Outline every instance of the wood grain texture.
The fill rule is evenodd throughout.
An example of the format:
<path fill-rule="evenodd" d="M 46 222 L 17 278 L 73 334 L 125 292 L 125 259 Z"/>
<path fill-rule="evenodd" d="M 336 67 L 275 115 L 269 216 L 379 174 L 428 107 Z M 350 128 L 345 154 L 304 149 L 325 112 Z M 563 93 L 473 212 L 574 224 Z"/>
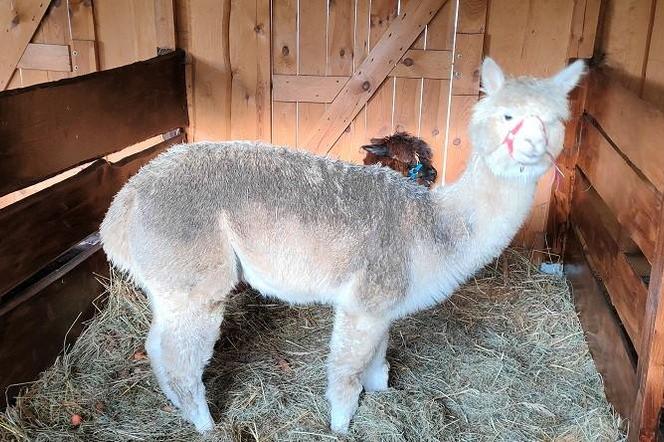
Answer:
<path fill-rule="evenodd" d="M 231 106 L 231 80 L 232 76 L 229 56 L 228 37 L 230 13 L 230 0 L 198 0 L 194 2 L 177 2 L 177 28 L 178 46 L 186 50 L 189 57 L 192 81 L 189 97 L 190 115 L 190 130 L 192 141 L 209 140 L 224 140 L 230 138 Z"/>
<path fill-rule="evenodd" d="M 664 158 L 661 154 L 661 143 L 664 138 L 664 113 L 623 86 L 617 80 L 596 71 L 591 77 L 586 107 L 586 111 L 595 119 L 614 144 L 618 146 L 623 154 L 640 170 L 660 192 L 664 192 Z"/>
<path fill-rule="evenodd" d="M 43 85 L 0 93 L 0 137 L 3 141 L 0 150 L 3 160 L 0 164 L 0 195 L 28 186 L 71 167 L 120 149 L 155 135 L 187 125 L 186 100 L 184 85 L 184 52 L 178 51 L 150 60 L 115 69 Z M 58 140 L 58 155 L 52 154 L 54 140 Z"/>
<path fill-rule="evenodd" d="M 270 7 L 269 0 L 256 0 L 246 1 L 232 0 L 231 5 L 229 27 L 229 50 L 232 75 L 231 93 L 230 138 L 271 141 L 271 106 L 270 79 L 271 75 L 270 58 Z"/>
<path fill-rule="evenodd" d="M 98 251 L 66 274 L 14 308 L 0 314 L 0 338 L 4 344 L 0 348 L 0 389 L 4 392 L 0 397 L 0 407 L 4 407 L 6 397 L 12 398 L 19 393 L 18 388 L 7 388 L 13 384 L 35 381 L 41 371 L 51 366 L 56 358 L 63 351 L 63 345 L 71 345 L 83 330 L 85 321 L 91 318 L 94 312 L 92 302 L 106 290 L 97 279 L 97 275 L 108 276 L 108 264 L 102 251 Z"/>
<path fill-rule="evenodd" d="M 599 23 L 601 0 L 575 0 L 570 33 L 570 38 L 568 50 L 568 58 L 590 58 L 593 56 L 597 31 Z"/>
<path fill-rule="evenodd" d="M 359 112 L 390 72 L 397 60 L 401 58 L 409 46 L 417 37 L 423 28 L 441 7 L 445 0 L 424 0 L 420 2 L 413 2 L 408 4 L 401 15 L 388 28 L 384 36 L 372 50 L 370 54 L 337 97 L 320 120 L 313 134 L 303 145 L 316 152 L 327 152 L 353 119 Z"/>
<path fill-rule="evenodd" d="M 574 302 L 593 361 L 604 380 L 603 385 L 607 399 L 623 418 L 629 418 L 633 406 L 637 388 L 635 366 L 629 341 L 607 296 L 603 284 L 595 278 L 584 255 L 580 244 L 574 233 L 571 233 L 564 268 L 565 275 L 571 283 Z"/>
<path fill-rule="evenodd" d="M 481 34 L 485 32 L 486 26 L 486 18 L 487 14 L 488 0 L 461 0 L 459 4 L 460 6 L 457 30 L 457 34 Z"/>
<path fill-rule="evenodd" d="M 392 76 L 404 78 L 420 78 L 439 79 L 450 80 L 452 56 L 451 51 L 422 50 L 416 49 L 410 49 L 404 54 L 390 74 Z"/>
<path fill-rule="evenodd" d="M 296 75 L 298 71 L 297 46 L 297 19 L 298 13 L 297 0 L 274 0 L 272 6 L 272 74 Z M 272 142 L 276 144 L 297 147 L 297 103 L 285 103 L 276 101 L 275 95 L 279 93 L 279 89 L 273 90 L 272 115 Z"/>
<path fill-rule="evenodd" d="M 660 228 L 655 253 L 657 258 L 653 264 L 648 291 L 642 337 L 640 345 L 641 350 L 637 372 L 639 383 L 635 404 L 631 415 L 629 437 L 629 441 L 656 441 L 664 399 L 664 344 L 663 340 L 664 332 L 664 228 L 664 204 L 660 204 L 661 210 L 656 221 Z"/>
<path fill-rule="evenodd" d="M 634 241 L 641 249 L 651 263 L 655 257 L 654 252 L 657 230 L 658 194 L 654 187 L 638 175 L 593 125 L 585 121 L 584 126 L 584 137 L 579 154 L 578 164 L 590 182 Z"/>
<path fill-rule="evenodd" d="M 70 72 L 72 69 L 69 47 L 66 45 L 46 44 L 30 43 L 27 46 L 16 68 L 24 69 L 43 70 L 47 70 L 65 72 Z"/>
<path fill-rule="evenodd" d="M 480 68 L 482 61 L 484 38 L 484 34 L 457 34 L 452 91 L 452 95 L 478 95 L 480 83 Z"/>
<path fill-rule="evenodd" d="M 639 353 L 647 293 L 647 289 L 640 277 L 630 265 L 625 255 L 612 237 L 608 224 L 615 223 L 610 220 L 613 216 L 609 208 L 602 202 L 600 197 L 589 185 L 581 175 L 577 175 L 577 183 L 575 187 L 572 206 L 572 218 L 574 229 L 583 246 L 585 254 L 593 269 L 599 274 L 605 285 L 611 300 L 638 354 Z"/>
<path fill-rule="evenodd" d="M 444 181 L 445 140 L 448 106 L 450 95 L 449 80 L 443 80 L 423 79 L 423 87 L 421 117 L 420 128 L 420 137 L 426 141 L 432 149 L 433 155 L 433 164 L 437 171 L 437 177 L 436 182 L 440 183 Z"/>
<path fill-rule="evenodd" d="M 643 88 L 641 96 L 646 100 L 653 104 L 661 110 L 664 110 L 664 0 L 657 0 L 650 40 L 650 44 L 645 73 Z"/>
<path fill-rule="evenodd" d="M 25 49 L 32 38 L 47 9 L 49 2 L 42 0 L 26 0 L 19 2 L 13 2 L 5 1 L 0 4 L 0 34 L 4 36 L 0 41 L 0 92 L 6 88 Z"/>
<path fill-rule="evenodd" d="M 635 93 L 640 94 L 642 87 L 649 41 L 652 16 L 655 0 L 612 0 L 603 2 L 604 8 L 602 28 L 599 38 L 599 49 L 606 57 L 605 62 L 610 68 L 614 76 L 619 79 L 623 85 Z"/>
<path fill-rule="evenodd" d="M 472 150 L 468 134 L 468 127 L 472 113 L 472 109 L 478 98 L 479 97 L 471 95 L 465 96 L 457 96 L 455 95 L 451 97 L 450 123 L 448 135 L 448 143 L 445 164 L 444 184 L 456 181 L 461 175 L 465 169 Z"/>
<path fill-rule="evenodd" d="M 272 80 L 273 96 L 273 100 L 287 102 L 296 102 L 331 103 L 350 77 L 344 76 L 294 75 L 273 75 Z"/>
<path fill-rule="evenodd" d="M 298 71 L 299 75 L 326 75 L 327 52 L 326 41 L 326 25 L 327 21 L 326 0 L 309 0 L 305 2 L 299 1 L 299 28 L 298 43 L 299 47 L 298 60 L 299 67 Z M 301 142 L 309 137 L 316 123 L 325 112 L 325 105 L 320 103 L 311 103 L 303 102 L 298 104 L 298 147 L 306 148 Z"/>
<path fill-rule="evenodd" d="M 174 0 L 154 0 L 155 20 L 155 27 L 157 50 L 172 50 L 176 48 L 175 12 L 174 11 Z"/>
<path fill-rule="evenodd" d="M 0 296 L 33 274 L 70 247 L 98 229 L 100 223 L 113 197 L 130 176 L 137 172 L 139 168 L 172 144 L 184 141 L 184 135 L 179 135 L 148 149 L 128 157 L 117 163 L 110 163 L 104 160 L 99 160 L 72 177 L 67 179 L 0 210 L 0 230 L 7 233 L 0 245 L 0 272 L 3 276 L 0 286 Z"/>

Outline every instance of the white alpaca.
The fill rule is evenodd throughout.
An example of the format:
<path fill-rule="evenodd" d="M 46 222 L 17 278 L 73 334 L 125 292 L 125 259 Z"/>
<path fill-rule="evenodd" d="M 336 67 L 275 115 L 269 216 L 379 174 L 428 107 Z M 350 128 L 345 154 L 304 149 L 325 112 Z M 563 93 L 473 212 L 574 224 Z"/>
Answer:
<path fill-rule="evenodd" d="M 336 314 L 330 345 L 327 397 L 331 407 L 331 429 L 346 433 L 362 392 L 387 389 L 389 365 L 385 359 L 390 324 L 398 318 L 445 300 L 464 281 L 502 252 L 518 230 L 530 210 L 537 180 L 550 166 L 562 148 L 563 122 L 569 116 L 567 96 L 585 70 L 580 60 L 549 79 L 506 79 L 496 63 L 486 58 L 481 69 L 484 97 L 475 107 L 470 129 L 474 151 L 465 174 L 457 183 L 431 191 L 386 168 L 357 166 L 305 153 L 249 142 L 201 143 L 173 147 L 144 167 L 116 196 L 100 229 L 105 251 L 114 265 L 127 271 L 148 295 L 154 316 L 146 346 L 156 376 L 164 393 L 201 432 L 214 428 L 201 377 L 219 334 L 225 297 L 238 282 L 246 281 L 262 293 L 293 303 L 326 303 L 334 306 Z"/>

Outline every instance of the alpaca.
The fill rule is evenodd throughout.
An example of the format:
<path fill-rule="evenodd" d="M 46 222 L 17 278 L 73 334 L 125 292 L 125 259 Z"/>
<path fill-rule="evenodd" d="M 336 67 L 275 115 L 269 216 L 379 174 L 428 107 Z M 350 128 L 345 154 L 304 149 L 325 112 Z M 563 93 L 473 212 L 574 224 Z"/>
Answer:
<path fill-rule="evenodd" d="M 506 79 L 500 67 L 488 57 L 480 68 L 484 97 L 476 104 L 470 124 L 473 153 L 465 174 L 454 184 L 429 191 L 392 170 L 377 166 L 358 166 L 311 154 L 253 142 L 204 142 L 174 146 L 142 168 L 116 195 L 100 228 L 104 251 L 115 266 L 127 272 L 149 297 L 153 318 L 146 345 L 152 367 L 163 392 L 200 433 L 215 427 L 207 405 L 201 376 L 220 333 L 226 296 L 238 282 L 245 281 L 263 294 L 292 303 L 326 303 L 336 310 L 327 367 L 331 430 L 341 433 L 347 432 L 361 393 L 388 389 L 389 365 L 385 358 L 390 324 L 397 319 L 445 300 L 456 288 L 503 251 L 528 215 L 537 183 L 562 149 L 563 122 L 569 115 L 567 96 L 585 70 L 584 61 L 577 61 L 549 79 L 522 78 Z"/>
<path fill-rule="evenodd" d="M 379 164 L 392 169 L 426 187 L 431 187 L 437 176 L 437 172 L 432 163 L 432 151 L 425 141 L 406 132 L 396 132 L 395 134 L 380 138 L 371 138 L 371 144 L 361 146 L 367 153 L 363 161 L 364 165 Z"/>

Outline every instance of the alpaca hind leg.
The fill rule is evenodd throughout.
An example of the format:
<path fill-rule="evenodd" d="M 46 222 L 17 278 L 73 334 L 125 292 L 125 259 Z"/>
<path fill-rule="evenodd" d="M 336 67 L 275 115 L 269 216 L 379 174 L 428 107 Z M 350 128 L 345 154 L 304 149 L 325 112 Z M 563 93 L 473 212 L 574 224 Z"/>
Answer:
<path fill-rule="evenodd" d="M 361 382 L 365 391 L 370 392 L 382 391 L 387 390 L 388 386 L 389 370 L 389 364 L 385 357 L 389 338 L 389 334 L 386 332 L 376 350 L 368 366 L 364 371 L 361 378 Z"/>
<path fill-rule="evenodd" d="M 331 429 L 336 432 L 343 433 L 347 432 L 351 419 L 357 408 L 359 396 L 362 390 L 361 377 L 371 362 L 387 331 L 389 324 L 387 320 L 364 314 L 356 314 L 337 310 L 330 346 L 330 354 L 328 362 L 328 381 L 327 398 L 330 404 L 331 414 Z"/>
<path fill-rule="evenodd" d="M 220 306 L 191 303 L 178 310 L 163 311 L 163 309 L 155 309 L 155 315 L 146 345 L 153 369 L 162 390 L 176 407 L 180 409 L 184 418 L 193 423 L 199 432 L 204 432 L 212 429 L 214 425 L 205 396 L 205 388 L 202 381 L 202 374 L 213 352 L 214 344 L 219 336 L 222 319 L 222 310 Z"/>

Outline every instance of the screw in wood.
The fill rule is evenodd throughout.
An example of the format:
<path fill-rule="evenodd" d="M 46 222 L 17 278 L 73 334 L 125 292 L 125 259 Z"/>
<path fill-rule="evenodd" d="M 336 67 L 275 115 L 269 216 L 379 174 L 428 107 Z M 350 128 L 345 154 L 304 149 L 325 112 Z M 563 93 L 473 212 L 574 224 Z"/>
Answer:
<path fill-rule="evenodd" d="M 369 81 L 364 81 L 362 84 L 362 89 L 365 91 L 369 91 L 371 85 Z"/>

